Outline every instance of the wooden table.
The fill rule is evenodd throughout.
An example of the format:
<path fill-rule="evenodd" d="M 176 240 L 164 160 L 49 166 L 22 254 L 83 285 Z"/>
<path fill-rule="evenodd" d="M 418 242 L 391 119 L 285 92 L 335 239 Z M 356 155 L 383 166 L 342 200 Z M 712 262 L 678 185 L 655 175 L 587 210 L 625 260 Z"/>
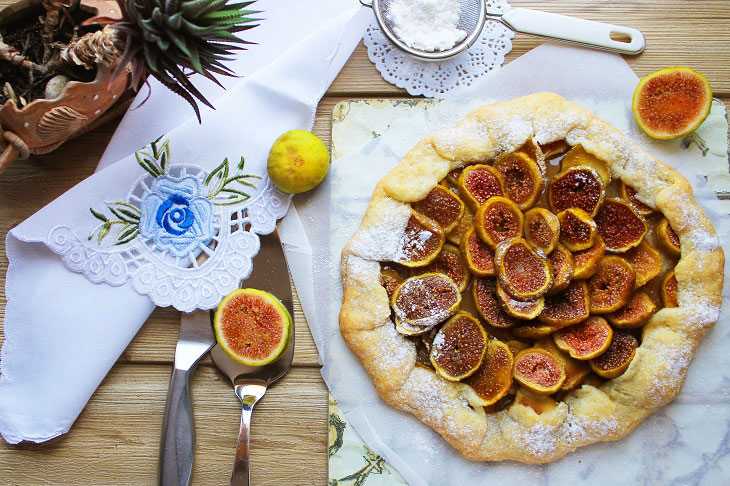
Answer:
<path fill-rule="evenodd" d="M 171 309 L 157 309 L 116 363 L 68 434 L 48 443 L 9 446 L 0 440 L 0 484 L 152 484 L 156 479 L 160 428 L 180 313 Z M 639 76 L 673 65 L 686 65 L 704 73 L 713 86 L 715 97 L 730 103 L 730 1 L 645 0 L 590 0 L 578 1 L 552 0 L 537 2 L 513 1 L 513 5 L 637 27 L 646 35 L 647 49 L 642 55 L 627 59 Z M 327 390 L 319 372 L 317 353 L 298 301 L 295 310 L 297 348 L 291 372 L 269 391 L 254 413 L 251 462 L 253 483 L 277 485 L 326 484 L 327 471 Z M 80 181 L 91 175 L 117 124 L 111 123 L 64 145 L 51 154 L 16 162 L 0 177 L 0 236 L 4 237 L 9 230 Z M 192 385 L 198 434 L 193 484 L 227 484 L 233 458 L 238 428 L 240 406 L 229 385 L 206 356 L 199 367 Z M 314 132 L 329 144 L 332 107 L 342 99 L 408 97 L 407 93 L 383 81 L 360 44 L 322 100 L 317 111 Z M 513 51 L 506 57 L 508 62 L 540 44 L 540 40 L 520 35 L 513 40 Z M 7 259 L 3 250 L 0 259 L 0 288 L 4 288 Z M 4 318 L 5 296 L 0 297 L 0 318 Z M 0 0 L 0 7 L 13 1 Z"/>

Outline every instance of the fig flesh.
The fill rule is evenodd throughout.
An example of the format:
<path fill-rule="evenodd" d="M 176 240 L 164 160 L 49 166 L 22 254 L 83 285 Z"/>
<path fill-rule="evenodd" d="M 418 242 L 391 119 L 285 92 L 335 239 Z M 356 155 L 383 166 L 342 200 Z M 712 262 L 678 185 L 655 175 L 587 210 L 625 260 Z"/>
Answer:
<path fill-rule="evenodd" d="M 618 199 L 607 199 L 595 217 L 595 221 L 598 227 L 598 232 L 603 239 L 608 251 L 622 253 L 640 244 L 648 230 L 647 224 L 641 215 L 632 207 L 628 203 Z"/>
<path fill-rule="evenodd" d="M 403 278 L 398 271 L 391 267 L 387 266 L 381 266 L 381 284 L 385 289 L 387 293 L 389 299 L 391 299 L 393 294 L 398 286 L 403 282 Z"/>
<path fill-rule="evenodd" d="M 474 228 L 470 228 L 463 236 L 460 246 L 461 251 L 469 271 L 475 275 L 480 276 L 496 276 L 496 271 L 494 260 L 495 254 L 493 250 L 477 236 Z"/>
<path fill-rule="evenodd" d="M 458 178 L 457 185 L 460 195 L 472 211 L 476 212 L 480 207 L 483 204 L 492 197 L 504 195 L 504 182 L 501 174 L 494 167 L 479 164 L 466 167 Z"/>
<path fill-rule="evenodd" d="M 661 246 L 670 257 L 675 258 L 679 258 L 681 255 L 681 247 L 679 237 L 673 230 L 666 217 L 664 218 L 657 224 L 657 238 Z"/>
<path fill-rule="evenodd" d="M 640 214 L 645 217 L 653 213 L 654 209 L 646 205 L 638 200 L 635 195 L 637 191 L 632 187 L 628 185 L 621 181 L 619 188 L 619 193 L 621 197 L 629 202 L 634 208 Z"/>
<path fill-rule="evenodd" d="M 606 248 L 602 238 L 598 235 L 594 244 L 591 248 L 573 253 L 574 266 L 573 273 L 573 279 L 587 279 L 594 275 L 597 269 L 598 262 L 603 258 L 606 252 Z"/>
<path fill-rule="evenodd" d="M 480 207 L 475 216 L 474 225 L 476 231 L 478 235 L 490 248 L 495 249 L 499 243 L 521 236 L 523 231 L 524 216 L 515 203 L 504 197 L 496 196 L 491 198 Z"/>
<path fill-rule="evenodd" d="M 519 352 L 515 358 L 513 372 L 513 378 L 522 385 L 534 393 L 544 395 L 549 395 L 558 391 L 565 381 L 566 377 L 565 370 L 561 362 L 552 354 L 541 348 L 533 347 Z"/>
<path fill-rule="evenodd" d="M 478 312 L 491 327 L 506 329 L 514 326 L 517 321 L 506 313 L 499 304 L 496 293 L 497 291 L 497 284 L 495 278 L 475 278 L 472 288 L 474 302 Z"/>
<path fill-rule="evenodd" d="M 608 348 L 611 342 L 613 334 L 612 328 L 604 318 L 599 316 L 591 316 L 579 324 L 562 329 L 553 334 L 554 341 L 558 348 L 568 353 L 573 358 L 579 360 L 587 360 L 595 358 L 604 353 Z"/>
<path fill-rule="evenodd" d="M 613 313 L 608 314 L 607 317 L 613 326 L 622 329 L 636 328 L 643 326 L 657 309 L 656 305 L 646 292 L 642 291 L 637 291 L 632 296 L 624 307 Z"/>
<path fill-rule="evenodd" d="M 465 233 L 471 228 L 473 228 L 474 222 L 474 214 L 467 208 L 465 208 L 464 214 L 457 226 L 446 234 L 446 239 L 450 242 L 457 245 L 460 244 L 462 238 Z"/>
<path fill-rule="evenodd" d="M 461 295 L 455 283 L 445 275 L 436 273 L 429 273 L 408 278 L 399 285 L 392 296 L 391 303 L 397 320 L 407 327 L 430 328 L 452 316 L 458 308 L 461 302 Z"/>
<path fill-rule="evenodd" d="M 501 285 L 497 285 L 497 296 L 503 310 L 512 317 L 523 320 L 530 320 L 536 318 L 542 311 L 544 307 L 544 298 L 541 297 L 535 300 L 529 301 L 524 301 L 516 300 L 503 289 Z"/>
<path fill-rule="evenodd" d="M 459 381 L 477 371 L 487 351 L 487 333 L 477 319 L 465 312 L 458 312 L 443 325 L 433 339 L 430 352 L 430 360 L 436 372 L 444 378 L 451 381 Z"/>
<path fill-rule="evenodd" d="M 541 250 L 545 255 L 549 255 L 557 245 L 560 234 L 560 224 L 557 217 L 545 208 L 532 208 L 524 214 L 524 236 L 528 243 L 535 248 Z"/>
<path fill-rule="evenodd" d="M 466 265 L 463 260 L 460 250 L 455 246 L 449 244 L 445 244 L 442 251 L 425 269 L 426 273 L 440 273 L 449 277 L 457 286 L 460 292 L 466 290 L 470 280 L 470 274 Z"/>
<path fill-rule="evenodd" d="M 603 257 L 598 264 L 597 272 L 588 280 L 588 287 L 590 299 L 590 312 L 594 314 L 602 314 L 614 312 L 626 304 L 634 289 L 635 281 L 635 272 L 632 267 L 625 259 L 612 255 Z"/>
<path fill-rule="evenodd" d="M 552 275 L 548 262 L 527 244 L 526 240 L 519 238 L 514 239 L 500 243 L 495 253 L 495 263 L 500 283 L 511 296 L 518 300 L 533 300 L 545 295 L 552 285 Z"/>
<path fill-rule="evenodd" d="M 482 362 L 480 367 L 470 376 L 462 381 L 472 388 L 481 401 L 481 406 L 488 406 L 494 404 L 508 393 L 512 384 L 512 371 L 514 360 L 514 356 L 510 349 L 504 342 L 492 339 L 488 341 L 487 351 Z"/>
<path fill-rule="evenodd" d="M 557 215 L 560 225 L 560 243 L 566 247 L 569 251 L 579 251 L 588 249 L 594 245 L 597 233 L 597 228 L 596 224 L 593 220 L 584 210 L 577 208 L 569 208 L 562 211 Z"/>
<path fill-rule="evenodd" d="M 678 307 L 678 283 L 675 275 L 675 271 L 672 270 L 666 274 L 661 283 L 660 291 L 663 307 L 670 308 Z"/>
<path fill-rule="evenodd" d="M 572 280 L 574 269 L 574 259 L 571 252 L 561 245 L 557 245 L 554 250 L 547 258 L 550 266 L 552 277 L 552 285 L 548 295 L 552 295 L 561 292 L 566 289 Z"/>
<path fill-rule="evenodd" d="M 652 248 L 645 239 L 636 247 L 631 249 L 624 254 L 625 259 L 630 263 L 634 270 L 636 275 L 635 288 L 641 287 L 658 275 L 662 268 L 662 261 L 659 252 Z"/>
<path fill-rule="evenodd" d="M 525 210 L 532 207 L 542 192 L 543 184 L 544 183 L 542 174 L 535 160 L 524 153 L 520 152 L 504 153 L 494 161 L 493 167 L 502 174 L 505 192 L 510 199 L 516 203 L 520 210 Z"/>
<path fill-rule="evenodd" d="M 440 225 L 444 233 L 452 231 L 458 224 L 463 216 L 465 208 L 464 204 L 457 195 L 443 186 L 437 185 L 429 192 L 425 198 L 412 204 L 413 209 L 422 214 L 428 217 Z"/>
<path fill-rule="evenodd" d="M 512 334 L 516 337 L 524 339 L 539 339 L 548 336 L 560 327 L 543 323 L 536 319 L 529 321 L 520 321 L 525 323 L 511 329 Z"/>
<path fill-rule="evenodd" d="M 596 358 L 590 360 L 590 365 L 593 371 L 602 378 L 612 379 L 617 377 L 624 373 L 635 356 L 638 343 L 635 337 L 625 331 L 614 331 L 611 342 L 606 351 Z"/>
<path fill-rule="evenodd" d="M 587 152 L 581 145 L 577 145 L 561 160 L 561 170 L 565 170 L 572 167 L 581 166 L 586 166 L 594 169 L 601 179 L 605 188 L 611 181 L 611 173 L 606 163 L 594 155 Z"/>
<path fill-rule="evenodd" d="M 415 211 L 412 211 L 403 236 L 400 241 L 400 248 L 396 256 L 396 262 L 408 267 L 421 267 L 427 265 L 438 256 L 443 246 L 445 238 L 443 231 L 437 223 L 429 218 Z"/>
<path fill-rule="evenodd" d="M 572 281 L 567 289 L 560 293 L 546 297 L 544 311 L 537 317 L 541 324 L 550 326 L 555 330 L 576 324 L 588 318 L 590 305 L 588 286 L 584 281 Z"/>
<path fill-rule="evenodd" d="M 572 358 L 566 353 L 558 348 L 551 337 L 546 337 L 535 342 L 535 346 L 544 349 L 549 352 L 559 360 L 565 369 L 566 375 L 565 381 L 559 391 L 568 391 L 577 388 L 591 372 L 590 366 L 586 363 Z"/>
<path fill-rule="evenodd" d="M 548 187 L 548 201 L 551 209 L 555 214 L 569 208 L 581 208 L 592 217 L 594 217 L 603 199 L 604 185 L 601 178 L 595 170 L 586 166 L 575 166 L 562 171 L 551 181 Z"/>

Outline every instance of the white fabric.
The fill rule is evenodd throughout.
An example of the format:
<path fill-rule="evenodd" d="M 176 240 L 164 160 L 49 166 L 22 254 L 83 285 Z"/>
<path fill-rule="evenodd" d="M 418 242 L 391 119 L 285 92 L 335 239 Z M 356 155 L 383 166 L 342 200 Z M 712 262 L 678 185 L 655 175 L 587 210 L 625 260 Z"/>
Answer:
<path fill-rule="evenodd" d="M 234 69 L 249 76 L 228 81 L 229 91 L 204 88 L 218 110 L 203 110 L 203 126 L 199 126 L 189 107 L 182 100 L 168 95 L 161 86 L 153 84 L 152 98 L 142 108 L 127 115 L 104 159 L 103 168 L 11 231 L 5 240 L 9 266 L 6 282 L 5 342 L 1 354 L 0 399 L 0 433 L 9 442 L 48 440 L 67 431 L 91 395 L 155 306 L 148 297 L 137 293 L 129 284 L 117 287 L 92 283 L 82 275 L 66 270 L 60 258 L 46 247 L 50 232 L 58 225 L 67 225 L 80 235 L 88 235 L 95 225 L 88 208 L 101 206 L 105 200 L 122 200 L 143 172 L 130 153 L 166 132 L 172 147 L 172 163 L 194 164 L 209 172 L 227 156 L 235 160 L 245 155 L 247 171 L 265 177 L 266 153 L 276 137 L 288 129 L 311 129 L 319 100 L 361 38 L 370 17 L 355 0 L 260 1 L 255 4 L 265 18 L 259 28 L 249 31 L 260 44 L 240 56 Z"/>

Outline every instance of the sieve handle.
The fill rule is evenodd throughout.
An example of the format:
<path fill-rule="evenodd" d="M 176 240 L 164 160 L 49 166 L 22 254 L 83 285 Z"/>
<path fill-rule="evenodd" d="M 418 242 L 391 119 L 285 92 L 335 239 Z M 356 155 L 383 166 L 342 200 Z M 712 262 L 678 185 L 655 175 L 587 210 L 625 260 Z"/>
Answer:
<path fill-rule="evenodd" d="M 499 20 L 514 31 L 543 37 L 556 39 L 584 46 L 598 48 L 619 53 L 633 55 L 641 53 L 645 46 L 645 39 L 642 33 L 636 29 L 539 11 L 520 8 L 515 8 L 504 13 Z M 627 35 L 630 41 L 626 42 L 611 39 L 611 33 Z"/>

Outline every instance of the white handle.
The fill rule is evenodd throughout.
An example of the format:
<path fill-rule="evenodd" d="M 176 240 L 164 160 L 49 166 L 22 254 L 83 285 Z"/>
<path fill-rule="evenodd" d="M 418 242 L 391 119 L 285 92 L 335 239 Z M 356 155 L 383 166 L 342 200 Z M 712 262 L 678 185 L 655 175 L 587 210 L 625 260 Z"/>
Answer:
<path fill-rule="evenodd" d="M 634 55 L 641 53 L 645 46 L 645 40 L 643 34 L 635 29 L 534 10 L 515 8 L 504 13 L 500 20 L 507 26 L 517 32 L 557 39 L 585 46 L 598 48 L 620 53 Z M 625 34 L 630 38 L 631 42 L 622 42 L 611 39 L 611 33 Z"/>

